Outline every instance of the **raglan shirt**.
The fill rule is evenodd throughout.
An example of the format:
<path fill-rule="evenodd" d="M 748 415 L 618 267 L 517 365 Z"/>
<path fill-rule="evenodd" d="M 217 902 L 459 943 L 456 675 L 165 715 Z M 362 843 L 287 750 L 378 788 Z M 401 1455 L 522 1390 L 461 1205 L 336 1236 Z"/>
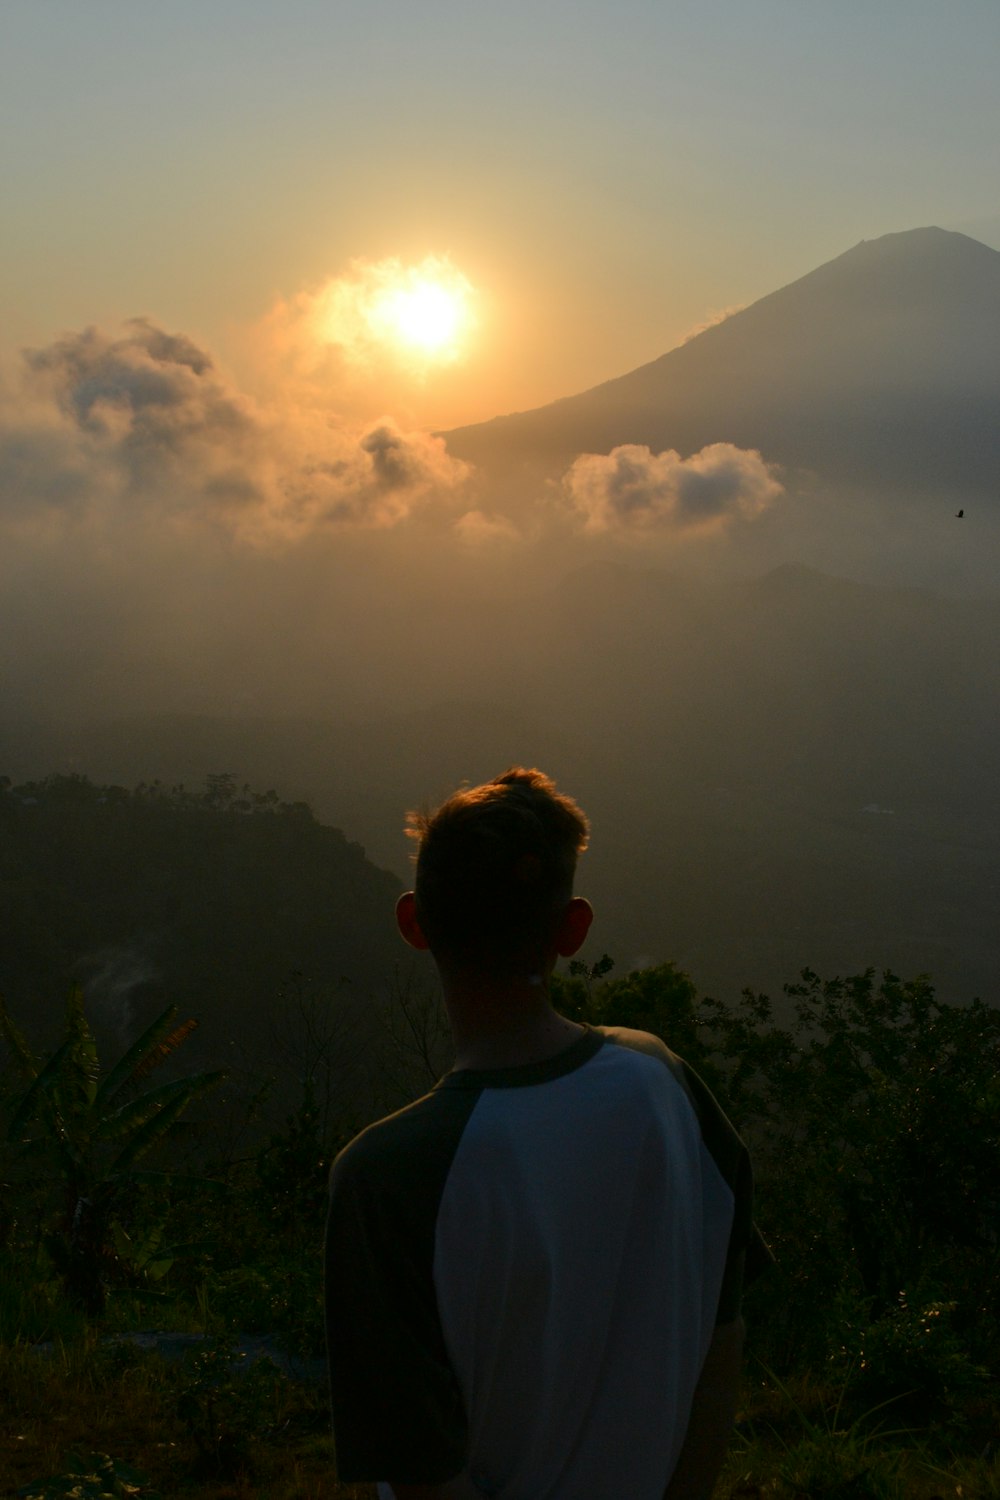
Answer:
<path fill-rule="evenodd" d="M 334 1162 L 326 1242 L 327 1332 L 337 1470 L 342 1482 L 444 1483 L 465 1468 L 485 1495 L 504 1500 L 660 1500 L 682 1447 L 696 1383 L 715 1327 L 739 1316 L 743 1279 L 768 1257 L 752 1224 L 752 1175 L 745 1147 L 701 1080 L 654 1035 L 617 1027 L 587 1028 L 571 1047 L 543 1062 L 505 1069 L 452 1071 L 425 1097 L 361 1132 Z"/>

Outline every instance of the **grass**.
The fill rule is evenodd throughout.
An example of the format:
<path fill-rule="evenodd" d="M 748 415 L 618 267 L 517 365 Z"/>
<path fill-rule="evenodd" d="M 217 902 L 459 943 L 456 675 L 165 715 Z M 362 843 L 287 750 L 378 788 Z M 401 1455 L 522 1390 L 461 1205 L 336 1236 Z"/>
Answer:
<path fill-rule="evenodd" d="M 292 1256 L 210 1274 L 149 1296 L 127 1286 L 116 1286 L 99 1326 L 67 1308 L 55 1282 L 31 1281 L 32 1264 L 0 1253 L 0 1496 L 67 1497 L 129 1496 L 147 1500 L 374 1500 L 374 1486 L 336 1484 L 326 1389 L 291 1381 L 267 1359 L 237 1374 L 231 1366 L 233 1329 L 251 1327 L 280 1336 L 283 1346 L 315 1353 L 315 1288 Z M 715 1500 L 1000 1500 L 999 1427 L 990 1393 L 946 1404 L 934 1429 L 904 1396 L 871 1407 L 853 1368 L 831 1364 L 821 1377 L 806 1373 L 783 1381 L 752 1355 L 742 1410 Z M 206 1343 L 177 1360 L 108 1337 L 147 1327 L 204 1334 Z M 917 1369 L 908 1356 L 897 1363 L 913 1377 Z"/>
<path fill-rule="evenodd" d="M 0 1347 L 0 1389 L 5 1394 L 0 1415 L 0 1495 L 9 1496 L 48 1477 L 65 1474 L 74 1459 L 104 1454 L 142 1477 L 139 1495 L 215 1500 L 371 1500 L 375 1490 L 367 1486 L 338 1485 L 331 1480 L 333 1450 L 328 1431 L 326 1392 L 291 1383 L 266 1362 L 261 1362 L 262 1380 L 252 1372 L 227 1379 L 194 1360 L 170 1366 L 157 1353 L 140 1351 L 126 1345 L 101 1346 L 85 1338 L 69 1344 L 57 1343 L 47 1355 L 24 1343 Z"/>
<path fill-rule="evenodd" d="M 750 1389 L 717 1491 L 717 1500 L 952 1500 L 1000 1500 L 1000 1455 L 942 1454 L 940 1441 L 917 1429 L 884 1425 L 893 1401 L 850 1416 L 845 1411 L 846 1382 L 837 1390 L 804 1376 L 787 1384 L 768 1372 L 768 1380 Z"/>
<path fill-rule="evenodd" d="M 372 1500 L 371 1485 L 337 1485 L 331 1478 L 333 1459 L 325 1392 L 290 1382 L 265 1360 L 248 1374 L 230 1376 L 222 1343 L 176 1365 L 129 1345 L 100 1345 L 92 1336 L 56 1343 L 47 1356 L 23 1342 L 0 1347 L 0 1495 L 12 1496 L 27 1485 L 32 1495 L 132 1495 L 142 1500 Z M 747 1383 L 746 1401 L 716 1495 L 721 1500 L 1000 1500 L 1000 1465 L 995 1458 L 934 1453 L 921 1434 L 879 1425 L 880 1412 L 845 1417 L 842 1394 L 806 1378 L 786 1384 L 774 1379 Z M 45 1487 L 38 1481 L 67 1474 L 75 1462 L 78 1472 L 60 1486 Z M 96 1472 L 104 1454 L 104 1479 L 88 1489 L 85 1474 Z M 115 1473 L 123 1476 L 117 1488 L 106 1487 Z"/>

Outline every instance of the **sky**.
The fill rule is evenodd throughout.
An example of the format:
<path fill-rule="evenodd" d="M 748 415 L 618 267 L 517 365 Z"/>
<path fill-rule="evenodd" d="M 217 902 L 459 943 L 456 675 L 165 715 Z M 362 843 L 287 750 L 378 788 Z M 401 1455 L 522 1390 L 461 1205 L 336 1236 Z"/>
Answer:
<path fill-rule="evenodd" d="M 652 906 L 635 917 L 634 951 L 687 952 L 664 931 L 655 862 L 677 823 L 650 834 L 640 762 L 670 806 L 686 806 L 707 744 L 732 746 L 721 789 L 745 793 L 744 742 L 791 779 L 812 763 L 809 733 L 842 748 L 843 715 L 809 693 L 847 680 L 823 611 L 833 585 L 779 575 L 774 596 L 818 600 L 799 660 L 775 689 L 768 632 L 722 584 L 792 562 L 843 579 L 996 595 L 1000 516 L 956 519 L 950 492 L 916 515 L 903 499 L 826 492 L 821 475 L 786 473 L 778 455 L 734 446 L 724 422 L 696 454 L 625 442 L 608 452 L 580 452 L 561 475 L 493 481 L 438 436 L 450 428 L 568 397 L 660 357 L 697 331 L 873 238 L 933 224 L 1000 246 L 1000 4 L 995 0 L 396 0 L 0 0 L 0 754 L 27 724 L 21 777 L 72 767 L 88 774 L 198 780 L 190 761 L 94 768 L 92 745 L 129 746 L 129 714 L 374 722 L 354 774 L 322 806 L 355 839 L 398 828 L 402 808 L 434 793 L 437 761 L 457 777 L 494 774 L 506 758 L 539 758 L 557 777 L 604 744 L 587 775 L 633 818 L 617 867 L 639 870 Z M 913 641 L 907 595 L 861 673 L 874 741 L 923 754 L 908 710 L 927 703 L 922 654 L 901 676 L 894 643 Z M 995 699 L 989 646 L 963 652 L 964 614 L 938 641 L 965 695 L 939 721 L 959 727 L 966 758 Z M 270 762 L 265 736 L 256 772 L 228 757 L 210 766 L 311 798 L 316 785 Z M 772 827 L 770 807 L 744 821 L 750 863 L 720 854 L 710 870 L 756 871 Z M 773 844 L 786 876 L 800 867 L 781 848 L 844 849 L 837 829 Z M 903 809 L 874 752 L 863 801 Z M 676 707 L 673 681 L 692 750 L 663 783 L 663 747 L 677 744 Z M 848 641 L 882 617 L 866 603 L 836 616 Z M 926 756 L 949 789 L 971 782 L 933 742 Z M 766 664 L 741 682 L 728 642 L 745 642 Z M 824 914 L 847 906 L 817 877 Z M 86 724 L 111 728 L 85 747 Z M 924 909 L 913 930 L 939 931 Z"/>
<path fill-rule="evenodd" d="M 390 603 L 514 596 L 602 556 L 650 565 L 754 566 L 787 556 L 835 571 L 844 564 L 828 535 L 833 513 L 802 498 L 770 454 L 712 439 L 699 453 L 654 452 L 634 444 L 576 458 L 560 478 L 497 480 L 448 449 L 442 431 L 572 395 L 655 359 L 728 312 L 769 294 L 866 239 L 934 223 L 1000 245 L 999 7 L 994 0 L 856 2 L 852 0 L 510 0 L 489 6 L 468 0 L 0 0 L 0 688 L 37 714 L 68 698 L 95 711 L 141 687 L 145 702 L 215 702 L 233 663 L 245 680 L 273 647 L 279 688 L 290 656 L 315 653 L 319 681 L 335 659 L 366 688 L 377 675 L 348 643 L 363 618 L 389 639 Z M 207 660 L 206 640 L 217 645 L 197 694 L 167 688 L 175 665 Z M 864 528 L 853 547 L 892 560 L 900 554 L 900 526 L 885 521 L 887 543 Z M 935 584 L 924 563 L 944 554 L 936 537 L 909 581 Z"/>
<path fill-rule="evenodd" d="M 39 349 L 94 325 L 113 339 L 131 317 L 192 341 L 250 398 L 303 400 L 344 421 L 371 422 L 389 413 L 406 428 L 441 429 L 569 395 L 661 355 L 698 327 L 791 281 L 865 238 L 933 223 L 1000 245 L 1000 88 L 1000 9 L 993 0 L 836 0 L 506 0 L 502 6 L 470 0 L 233 0 L 0 0 L 0 356 L 11 370 L 22 347 Z M 398 347 L 318 348 L 313 332 L 319 300 L 431 262 L 463 280 L 469 323 L 446 358 L 409 362 Z"/>

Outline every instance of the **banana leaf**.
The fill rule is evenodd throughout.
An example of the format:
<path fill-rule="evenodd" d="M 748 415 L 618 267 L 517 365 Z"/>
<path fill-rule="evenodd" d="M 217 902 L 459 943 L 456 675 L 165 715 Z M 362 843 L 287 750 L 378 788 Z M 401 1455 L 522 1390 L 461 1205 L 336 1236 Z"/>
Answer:
<path fill-rule="evenodd" d="M 40 1066 L 22 1034 L 14 1024 L 9 1015 L 2 997 L 0 997 L 0 1032 L 14 1056 L 25 1079 L 32 1080 L 37 1076 Z"/>
<path fill-rule="evenodd" d="M 52 1108 L 53 1096 L 60 1082 L 65 1061 L 72 1051 L 75 1040 L 71 1037 L 62 1043 L 46 1064 L 37 1072 L 15 1111 L 8 1128 L 7 1136 L 9 1141 L 14 1141 L 27 1124 L 34 1118 L 45 1103 L 50 1107 L 50 1124 L 54 1134 L 59 1134 L 58 1111 Z"/>
<path fill-rule="evenodd" d="M 182 1080 L 183 1088 L 137 1130 L 112 1165 L 111 1171 L 119 1174 L 127 1172 L 136 1160 L 158 1142 L 194 1097 L 217 1085 L 225 1075 L 224 1070 L 212 1073 L 199 1075 L 192 1079 Z"/>
<path fill-rule="evenodd" d="M 147 1029 L 127 1050 L 99 1086 L 95 1103 L 100 1110 L 111 1103 L 118 1093 L 131 1082 L 133 1073 L 149 1052 L 159 1044 L 171 1031 L 177 1012 L 176 1006 L 171 1005 L 156 1018 Z"/>
<path fill-rule="evenodd" d="M 195 1019 L 189 1019 L 153 1048 L 147 1056 L 134 1069 L 131 1080 L 133 1084 L 139 1082 L 173 1053 L 199 1024 Z"/>
<path fill-rule="evenodd" d="M 203 1081 L 207 1078 L 217 1081 L 224 1075 L 220 1072 L 213 1074 L 203 1074 L 172 1081 L 150 1090 L 120 1106 L 117 1110 L 102 1117 L 95 1125 L 94 1139 L 113 1142 L 124 1140 L 154 1116 L 170 1105 L 177 1096 L 193 1097 L 192 1090 L 198 1091 L 205 1086 Z"/>
<path fill-rule="evenodd" d="M 63 1093 L 64 1104 L 76 1115 L 86 1114 L 94 1104 L 97 1092 L 100 1069 L 95 1039 L 86 1020 L 83 1004 L 83 990 L 78 986 L 72 986 L 67 1004 L 67 1032 L 72 1041 L 71 1054 L 73 1066 L 66 1071 Z"/>

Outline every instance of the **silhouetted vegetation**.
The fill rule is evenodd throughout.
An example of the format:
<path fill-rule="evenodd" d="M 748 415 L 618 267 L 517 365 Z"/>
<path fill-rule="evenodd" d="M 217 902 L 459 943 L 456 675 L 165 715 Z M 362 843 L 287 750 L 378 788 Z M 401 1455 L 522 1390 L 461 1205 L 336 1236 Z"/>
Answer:
<path fill-rule="evenodd" d="M 976 1000 L 963 1007 L 943 1004 L 925 976 L 907 982 L 887 971 L 824 981 L 808 969 L 784 991 L 794 1017 L 786 1027 L 776 1022 L 770 997 L 745 991 L 736 1006 L 699 996 L 690 978 L 670 965 L 611 979 L 603 962 L 590 969 L 579 963 L 556 985 L 562 1010 L 580 1019 L 652 1030 L 682 1054 L 713 1088 L 752 1149 L 757 1180 L 758 1216 L 776 1263 L 749 1291 L 752 1350 L 763 1365 L 785 1377 L 807 1370 L 842 1380 L 849 1410 L 862 1411 L 891 1400 L 895 1418 L 923 1431 L 963 1429 L 983 1444 L 995 1439 L 1000 1351 L 1000 1012 Z"/>
<path fill-rule="evenodd" d="M 259 914 L 279 876 L 289 883 L 274 899 L 303 905 L 285 928 L 286 971 L 256 989 L 264 1049 L 236 1092 L 197 1063 L 192 997 L 148 1020 L 138 1004 L 98 1037 L 87 992 L 63 987 L 61 1034 L 36 1023 L 29 1041 L 22 998 L 0 1013 L 6 1056 L 0 1079 L 0 1378 L 7 1397 L 0 1425 L 0 1490 L 35 1495 L 370 1496 L 366 1486 L 333 1487 L 323 1367 L 321 1255 L 327 1174 L 335 1152 L 365 1121 L 423 1091 L 450 1060 L 438 994 L 403 972 L 369 970 L 386 1000 L 359 1029 L 336 960 L 312 948 L 300 966 L 289 946 L 341 878 L 354 878 L 383 929 L 396 884 L 297 808 L 242 792 L 223 777 L 198 794 L 143 787 L 132 793 L 62 778 L 2 792 L 4 902 L 31 917 L 34 951 L 69 952 L 68 934 L 128 932 L 113 895 L 133 913 L 161 904 L 163 921 L 195 936 L 203 957 L 215 923 L 214 1004 L 234 1016 L 252 965 L 244 953 L 227 978 L 222 957 L 236 934 L 260 956 L 279 927 L 254 935 L 209 887 L 228 868 L 234 901 Z M 1000 1362 L 1000 1012 L 976 1000 L 960 1007 L 939 1001 L 929 980 L 873 971 L 825 980 L 807 969 L 777 1001 L 747 990 L 737 1002 L 702 997 L 691 977 L 669 963 L 618 975 L 607 956 L 554 980 L 556 1005 L 573 1018 L 651 1030 L 688 1059 L 715 1091 L 753 1149 L 759 1220 L 776 1262 L 748 1291 L 749 1358 L 744 1404 L 720 1496 L 931 1498 L 946 1493 L 995 1499 L 1000 1485 L 996 1444 Z M 65 873 L 87 853 L 90 891 Z M 159 1329 L 158 1349 L 126 1341 L 129 1333 Z M 27 988 L 27 944 L 15 966 Z M 341 1088 L 346 1062 L 355 1086 Z"/>
<path fill-rule="evenodd" d="M 162 1255 L 161 1226 L 145 1224 L 138 1237 L 129 1237 L 120 1207 L 140 1177 L 136 1165 L 160 1144 L 170 1139 L 190 1101 L 221 1081 L 222 1073 L 203 1073 L 150 1088 L 143 1081 L 187 1039 L 196 1024 L 192 1019 L 177 1027 L 175 1007 L 167 1008 L 103 1077 L 94 1038 L 84 1013 L 82 992 L 74 986 L 67 1005 L 65 1041 L 44 1064 L 37 1059 L 0 1002 L 0 1030 L 21 1075 L 23 1094 L 14 1096 L 7 1135 L 13 1149 L 9 1172 L 15 1182 L 4 1185 L 12 1201 L 37 1204 L 37 1221 L 45 1227 L 44 1244 L 70 1301 L 94 1316 L 103 1310 L 105 1292 L 102 1269 L 109 1256 L 153 1279 L 170 1267 L 170 1259 Z M 47 1211 L 53 1183 L 61 1202 L 55 1214 Z"/>
<path fill-rule="evenodd" d="M 131 789 L 95 785 L 82 776 L 57 776 L 16 786 L 0 777 L 0 929 L 4 934 L 0 986 L 33 1046 L 52 1042 L 70 983 L 81 984 L 98 1045 L 118 1049 L 179 996 L 200 1025 L 186 1050 L 200 1066 L 228 1069 L 227 1097 L 270 1077 L 272 1118 L 294 1100 L 306 1042 L 315 1065 L 317 1049 L 308 1029 L 318 1014 L 336 1010 L 340 1042 L 353 1029 L 358 1045 L 340 1048 L 338 1077 L 323 1084 L 346 1099 L 363 1088 L 350 1077 L 358 1048 L 374 1034 L 373 994 L 384 996 L 399 946 L 386 916 L 400 887 L 394 876 L 375 868 L 339 830 L 320 824 L 305 803 L 283 803 L 273 791 L 255 792 L 220 773 L 198 791 L 152 783 Z"/>

